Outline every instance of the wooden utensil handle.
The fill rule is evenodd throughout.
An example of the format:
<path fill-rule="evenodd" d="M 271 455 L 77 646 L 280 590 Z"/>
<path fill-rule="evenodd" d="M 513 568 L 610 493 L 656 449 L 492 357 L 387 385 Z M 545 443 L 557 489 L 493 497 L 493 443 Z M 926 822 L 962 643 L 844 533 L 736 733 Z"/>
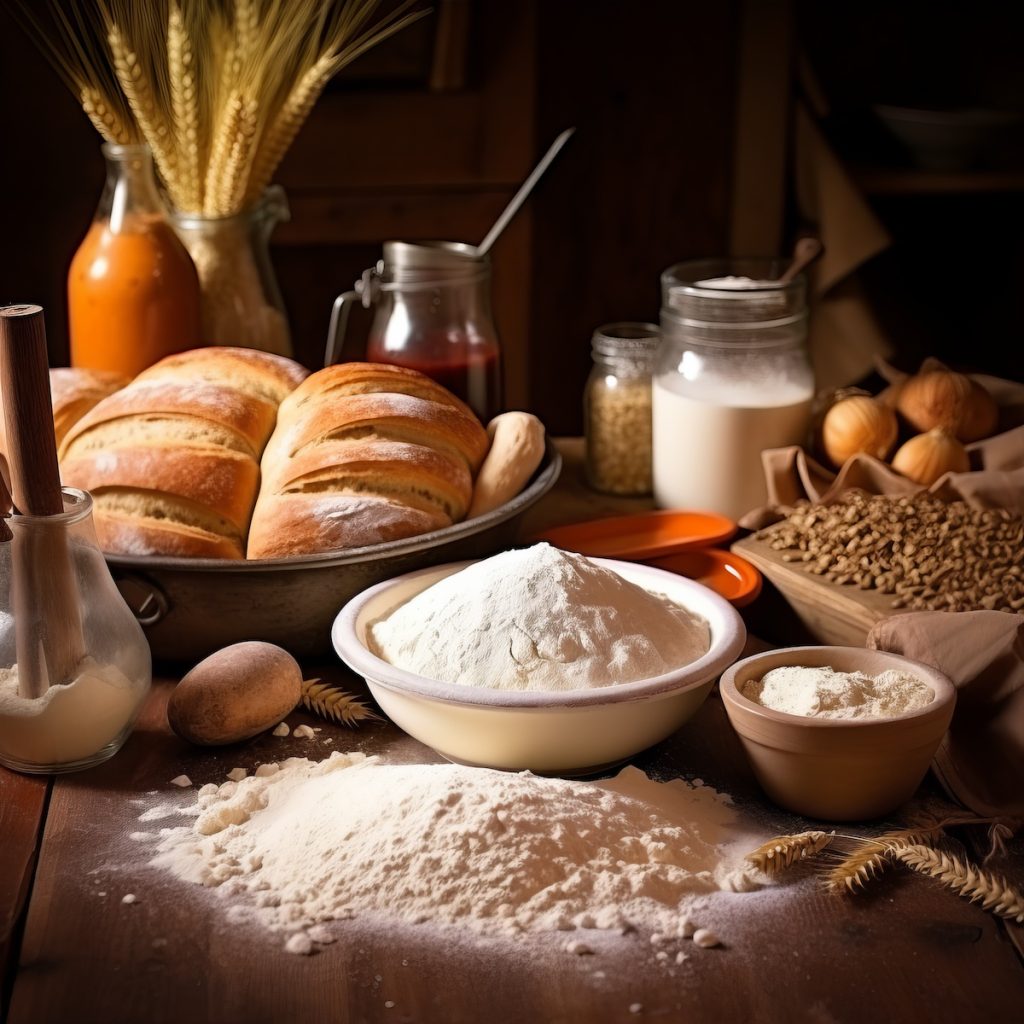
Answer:
<path fill-rule="evenodd" d="M 20 695 L 36 699 L 44 694 L 49 685 L 70 683 L 85 653 L 82 617 L 70 538 L 62 525 L 23 527 L 12 541 L 12 592 Z M 0 306 L 0 386 L 3 392 L 7 432 L 11 490 L 16 510 L 27 517 L 50 517 L 64 513 L 53 425 L 43 311 L 38 305 Z"/>
<path fill-rule="evenodd" d="M 31 515 L 54 515 L 64 512 L 59 476 L 53 424 L 43 310 L 37 305 L 0 306 L 0 383 L 4 396 L 12 495 L 18 512 Z"/>

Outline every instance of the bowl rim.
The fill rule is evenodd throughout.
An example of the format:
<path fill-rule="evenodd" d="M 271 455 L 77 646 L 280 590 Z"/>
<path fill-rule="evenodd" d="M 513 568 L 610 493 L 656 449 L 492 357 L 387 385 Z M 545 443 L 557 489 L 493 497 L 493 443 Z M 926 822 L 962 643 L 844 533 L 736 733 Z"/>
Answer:
<path fill-rule="evenodd" d="M 896 653 L 851 645 L 805 645 L 801 646 L 775 648 L 757 653 L 736 661 L 723 672 L 718 686 L 728 714 L 733 709 L 771 723 L 819 730 L 840 729 L 845 730 L 877 728 L 900 723 L 945 715 L 958 694 L 954 683 L 941 671 L 920 661 Z M 837 652 L 861 651 L 891 659 L 902 667 L 921 675 L 932 688 L 935 695 L 934 699 L 922 708 L 883 718 L 857 718 L 849 719 L 821 718 L 792 714 L 758 704 L 742 694 L 736 685 L 736 677 L 745 667 L 764 659 L 782 654 L 793 656 L 810 653 L 819 658 Z M 794 660 L 783 663 L 789 666 L 819 667 Z"/>
<path fill-rule="evenodd" d="M 504 523 L 525 511 L 553 488 L 561 473 L 563 458 L 550 437 L 545 437 L 545 453 L 530 483 L 518 494 L 502 505 L 480 516 L 462 520 L 449 526 L 410 537 L 364 546 L 280 558 L 250 559 L 199 558 L 152 555 L 126 555 L 103 552 L 107 564 L 119 569 L 133 571 L 164 570 L 184 570 L 201 573 L 222 573 L 226 571 L 248 574 L 255 574 L 287 570 L 331 568 L 352 564 L 386 560 L 445 545 L 463 539 Z"/>
<path fill-rule="evenodd" d="M 678 694 L 710 682 L 735 660 L 746 642 L 746 628 L 740 615 L 726 599 L 693 580 L 645 564 L 591 557 L 594 563 L 618 572 L 634 583 L 633 577 L 645 577 L 694 596 L 705 608 L 686 606 L 708 618 L 705 609 L 718 619 L 723 636 L 700 658 L 680 669 L 637 681 L 596 688 L 562 691 L 507 690 L 439 682 L 395 666 L 372 653 L 359 638 L 356 627 L 361 612 L 369 601 L 389 589 L 429 574 L 443 578 L 482 559 L 473 559 L 416 570 L 373 585 L 348 601 L 339 611 L 332 626 L 331 640 L 339 659 L 363 677 L 389 689 L 443 703 L 472 707 L 514 710 L 576 708 L 636 702 Z M 688 677 L 680 682 L 682 671 Z"/>

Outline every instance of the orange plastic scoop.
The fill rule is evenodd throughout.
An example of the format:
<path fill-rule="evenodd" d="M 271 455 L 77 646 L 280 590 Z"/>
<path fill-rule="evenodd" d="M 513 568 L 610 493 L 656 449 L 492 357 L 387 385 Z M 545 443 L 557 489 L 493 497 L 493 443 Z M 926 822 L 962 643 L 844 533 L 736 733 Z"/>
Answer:
<path fill-rule="evenodd" d="M 731 520 L 718 514 L 678 510 L 663 510 L 624 516 L 608 517 L 549 529 L 534 537 L 533 541 L 544 541 L 561 548 L 590 556 L 639 561 L 656 558 L 685 550 L 723 542 L 733 535 L 737 525 Z"/>
<path fill-rule="evenodd" d="M 673 572 L 699 582 L 728 600 L 736 607 L 742 607 L 752 602 L 761 591 L 763 579 L 759 570 L 744 558 L 725 550 L 709 548 L 685 551 L 664 557 L 646 560 L 647 564 Z"/>

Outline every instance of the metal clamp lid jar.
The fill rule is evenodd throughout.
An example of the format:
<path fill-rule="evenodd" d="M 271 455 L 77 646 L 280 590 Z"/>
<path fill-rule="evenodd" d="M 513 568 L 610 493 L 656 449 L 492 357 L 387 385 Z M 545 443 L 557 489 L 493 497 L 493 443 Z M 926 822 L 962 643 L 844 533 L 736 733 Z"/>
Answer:
<path fill-rule="evenodd" d="M 592 336 L 593 367 L 587 381 L 584 396 L 584 419 L 587 480 L 592 487 L 602 492 L 625 495 L 649 494 L 651 490 L 651 376 L 661 332 L 656 324 L 620 322 L 599 327 Z"/>
<path fill-rule="evenodd" d="M 368 360 L 403 366 L 425 373 L 467 402 L 484 423 L 500 411 L 503 403 L 500 347 L 491 312 L 489 257 L 480 257 L 475 247 L 461 243 L 437 241 L 411 243 L 391 240 L 383 245 L 383 258 L 364 272 L 353 290 L 339 295 L 332 310 L 324 365 L 340 362 L 349 309 L 356 302 L 375 311 L 367 346 Z"/>
<path fill-rule="evenodd" d="M 663 339 L 653 383 L 653 484 L 656 503 L 663 507 L 683 507 L 717 512 L 736 519 L 767 501 L 761 451 L 805 442 L 814 390 L 813 374 L 806 347 L 806 284 L 802 276 L 781 285 L 777 279 L 785 268 L 780 260 L 703 260 L 678 264 L 663 272 L 661 322 Z"/>

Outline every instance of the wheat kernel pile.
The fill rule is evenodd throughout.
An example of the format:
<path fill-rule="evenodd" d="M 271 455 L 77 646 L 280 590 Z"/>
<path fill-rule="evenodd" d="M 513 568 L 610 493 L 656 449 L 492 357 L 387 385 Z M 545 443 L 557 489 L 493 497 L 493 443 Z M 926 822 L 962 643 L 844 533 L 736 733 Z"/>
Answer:
<path fill-rule="evenodd" d="M 1006 509 L 975 510 L 963 501 L 946 502 L 927 494 L 893 497 L 851 491 L 833 504 L 799 507 L 781 523 L 756 534 L 790 562 L 802 563 L 805 570 L 835 582 L 892 595 L 893 608 L 957 611 L 985 609 L 1024 612 L 1024 518 Z"/>

